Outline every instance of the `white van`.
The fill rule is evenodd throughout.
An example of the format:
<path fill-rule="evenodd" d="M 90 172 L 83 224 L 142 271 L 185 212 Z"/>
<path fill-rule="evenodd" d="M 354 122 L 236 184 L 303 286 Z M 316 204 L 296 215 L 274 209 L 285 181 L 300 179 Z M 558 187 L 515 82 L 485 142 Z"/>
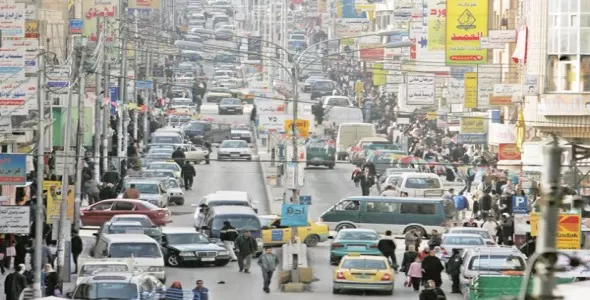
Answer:
<path fill-rule="evenodd" d="M 387 180 L 391 185 L 395 185 L 396 189 L 396 196 L 401 196 L 402 192 L 408 193 L 408 197 L 433 198 L 440 198 L 444 192 L 444 188 L 441 179 L 437 174 L 429 173 L 413 173 L 408 172 L 389 176 Z"/>
<path fill-rule="evenodd" d="M 164 258 L 159 243 L 152 238 L 143 234 L 104 234 L 99 237 L 94 249 L 94 257 L 99 259 L 106 258 L 121 259 L 132 258 L 134 268 L 152 275 L 164 282 L 166 281 Z"/>
<path fill-rule="evenodd" d="M 348 154 L 348 148 L 353 147 L 360 139 L 368 137 L 374 137 L 377 135 L 375 125 L 368 123 L 345 123 L 339 125 L 337 138 L 336 142 L 337 160 L 344 160 Z M 345 109 L 351 109 L 350 107 Z"/>

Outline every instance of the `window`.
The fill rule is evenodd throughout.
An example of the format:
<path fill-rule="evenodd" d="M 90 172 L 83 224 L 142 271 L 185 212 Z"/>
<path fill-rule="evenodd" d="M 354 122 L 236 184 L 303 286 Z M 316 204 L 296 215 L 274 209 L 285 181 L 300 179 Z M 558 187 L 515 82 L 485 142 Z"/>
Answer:
<path fill-rule="evenodd" d="M 359 201 L 355 200 L 346 200 L 342 201 L 335 206 L 335 210 L 338 211 L 358 211 L 360 207 L 360 205 Z"/>
<path fill-rule="evenodd" d="M 112 206 L 113 202 L 109 201 L 110 202 L 101 203 L 94 206 L 92 208 L 93 211 L 103 211 L 110 210 Z"/>
<path fill-rule="evenodd" d="M 439 179 L 437 178 L 407 178 L 405 185 L 405 188 L 412 189 L 436 189 L 441 188 L 441 184 Z"/>
<path fill-rule="evenodd" d="M 443 239 L 443 240 L 442 244 L 447 245 L 484 245 L 484 241 L 481 237 L 461 236 L 448 236 Z"/>
<path fill-rule="evenodd" d="M 388 183 L 391 185 L 395 186 L 399 186 L 401 183 L 401 177 L 399 176 L 390 176 L 388 179 Z"/>
<path fill-rule="evenodd" d="M 118 211 L 130 211 L 134 210 L 135 206 L 134 204 L 129 202 L 117 201 L 113 206 L 113 208 L 111 209 Z"/>
<path fill-rule="evenodd" d="M 381 260 L 363 259 L 346 259 L 342 264 L 342 268 L 347 269 L 356 269 L 379 270 L 383 270 L 387 269 L 387 267 L 385 261 Z"/>
<path fill-rule="evenodd" d="M 525 261 L 520 257 L 508 255 L 509 256 L 501 255 L 487 255 L 483 254 L 480 256 L 476 256 L 472 258 L 469 264 L 469 270 L 496 271 L 508 271 L 512 270 L 519 271 L 523 271 L 525 267 Z"/>
<path fill-rule="evenodd" d="M 399 204 L 397 203 L 383 202 L 367 202 L 366 204 L 367 208 L 367 212 L 378 213 L 389 213 L 398 212 L 399 208 Z"/>
<path fill-rule="evenodd" d="M 428 215 L 432 215 L 436 214 L 436 208 L 435 204 L 431 203 L 430 204 L 422 203 L 402 203 L 401 206 L 400 210 L 402 214 L 413 214 Z"/>
<path fill-rule="evenodd" d="M 375 232 L 369 231 L 340 231 L 337 236 L 336 240 L 342 240 L 369 241 L 378 240 L 380 239 L 379 235 Z"/>
<path fill-rule="evenodd" d="M 114 243 L 110 245 L 110 258 L 127 258 L 129 257 L 150 258 L 162 257 L 159 247 L 156 243 L 145 243 L 129 242 L 124 243 Z"/>

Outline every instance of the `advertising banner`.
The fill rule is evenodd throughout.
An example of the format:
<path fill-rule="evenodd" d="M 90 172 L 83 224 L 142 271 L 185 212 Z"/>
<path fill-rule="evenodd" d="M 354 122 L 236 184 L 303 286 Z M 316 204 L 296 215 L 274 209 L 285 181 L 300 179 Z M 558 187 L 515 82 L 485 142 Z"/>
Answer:
<path fill-rule="evenodd" d="M 25 38 L 25 23 L 26 5 L 23 3 L 13 3 L 15 4 L 2 5 L 1 9 L 0 18 L 0 32 L 2 32 L 2 38 Z"/>
<path fill-rule="evenodd" d="M 0 48 L 0 82 L 8 78 L 14 80 L 18 80 L 25 78 L 24 66 L 25 68 L 25 57 L 24 55 L 26 43 L 24 40 L 6 40 L 6 39 L 2 41 L 2 45 Z M 8 92 L 5 87 L 2 87 L 3 92 L 0 96 L 4 96 L 4 93 Z"/>
<path fill-rule="evenodd" d="M 383 61 L 385 53 L 384 52 L 384 46 L 380 44 L 362 44 L 360 45 L 359 46 L 360 50 L 359 51 L 360 60 L 363 61 Z"/>
<path fill-rule="evenodd" d="M 60 207 L 62 199 L 61 190 L 62 185 L 61 181 L 43 181 L 43 190 L 47 192 L 46 222 L 48 224 L 52 224 L 52 220 L 59 220 L 60 212 Z M 67 204 L 67 208 L 66 215 L 67 219 L 73 221 L 74 217 L 74 186 L 72 185 L 68 187 L 68 192 L 66 198 Z"/>
<path fill-rule="evenodd" d="M 291 117 L 287 115 L 283 114 L 259 114 L 258 119 L 258 128 L 260 132 L 265 132 L 274 131 L 280 133 L 284 133 L 284 125 L 286 120 L 291 119 Z"/>
<path fill-rule="evenodd" d="M 447 15 L 446 0 L 428 0 L 428 18 L 427 16 L 428 24 L 428 51 L 433 52 L 445 52 L 445 39 L 446 21 Z"/>
<path fill-rule="evenodd" d="M 2 153 L 0 156 L 0 185 L 24 185 L 26 182 L 26 172 L 27 174 L 26 165 L 26 154 L 10 154 Z"/>
<path fill-rule="evenodd" d="M 23 40 L 25 48 L 25 66 L 24 70 L 27 77 L 37 77 L 37 72 L 38 68 L 37 63 L 37 55 L 39 51 L 39 41 L 36 39 L 27 39 Z"/>
<path fill-rule="evenodd" d="M 446 61 L 447 65 L 466 65 L 483 64 L 487 63 L 487 50 L 479 48 L 480 44 L 480 37 L 488 37 L 488 0 L 467 1 L 465 0 L 447 0 L 446 45 Z"/>
<path fill-rule="evenodd" d="M 406 104 L 411 105 L 433 105 L 436 103 L 435 94 L 435 75 L 423 75 L 411 74 L 407 76 L 407 98 Z"/>
<path fill-rule="evenodd" d="M 467 72 L 469 73 L 465 73 L 464 78 L 465 91 L 464 96 L 464 108 L 477 108 L 477 91 L 478 93 L 477 73 L 471 72 Z"/>
<path fill-rule="evenodd" d="M 39 32 L 39 21 L 37 20 L 26 20 L 25 23 L 25 38 L 30 39 L 38 39 L 40 35 Z"/>
<path fill-rule="evenodd" d="M 97 42 L 97 17 L 105 18 L 114 19 L 118 18 L 119 14 L 119 0 L 82 0 L 82 14 L 84 17 L 84 25 L 83 36 L 87 37 L 89 42 Z"/>
<path fill-rule="evenodd" d="M 571 214 L 561 213 L 558 219 L 557 236 L 556 234 L 557 242 L 557 250 L 573 250 L 580 249 L 581 245 L 581 216 L 578 214 Z M 530 227 L 530 232 L 531 236 L 537 236 L 539 228 L 539 220 L 542 216 L 538 213 L 532 213 L 529 215 Z"/>
<path fill-rule="evenodd" d="M 499 147 L 498 154 L 498 160 L 521 160 L 521 153 L 520 149 L 515 145 L 517 144 L 499 144 L 498 147 Z"/>
<path fill-rule="evenodd" d="M 465 134 L 478 134 L 485 133 L 485 119 L 481 117 L 464 117 L 461 119 L 460 128 L 460 133 Z"/>
<path fill-rule="evenodd" d="M 478 108 L 487 108 L 490 104 L 490 97 L 494 92 L 494 86 L 501 82 L 501 66 L 497 65 L 479 65 L 477 67 L 478 83 L 477 81 L 478 87 L 477 89 L 478 93 L 477 98 L 478 98 L 477 102 Z"/>
<path fill-rule="evenodd" d="M 336 1 L 335 2 L 336 10 L 336 14 L 337 18 L 361 18 L 365 19 L 367 18 L 367 14 L 366 13 L 362 11 L 358 11 L 355 6 L 357 1 L 355 0 L 338 0 Z"/>
<path fill-rule="evenodd" d="M 161 7 L 161 0 L 129 0 L 128 3 L 128 8 L 133 9 L 160 9 Z"/>

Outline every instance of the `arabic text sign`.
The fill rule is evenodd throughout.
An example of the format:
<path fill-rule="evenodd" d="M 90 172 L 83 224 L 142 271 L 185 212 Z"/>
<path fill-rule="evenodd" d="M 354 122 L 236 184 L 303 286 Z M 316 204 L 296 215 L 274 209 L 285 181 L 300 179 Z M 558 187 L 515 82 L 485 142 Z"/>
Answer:
<path fill-rule="evenodd" d="M 47 191 L 46 224 L 52 224 L 52 220 L 59 219 L 60 213 L 60 208 L 62 196 L 61 193 L 61 181 L 43 181 L 43 190 Z M 66 215 L 68 220 L 73 220 L 74 212 L 74 187 L 73 185 L 69 187 L 66 199 L 67 201 L 67 210 Z"/>
<path fill-rule="evenodd" d="M 79 19 L 72 19 L 70 20 L 70 24 L 69 31 L 70 29 L 70 34 L 82 34 L 83 32 L 83 20 Z"/>
<path fill-rule="evenodd" d="M 480 49 L 480 37 L 488 36 L 488 0 L 447 0 L 446 39 L 446 61 L 447 65 L 464 65 L 483 64 L 487 62 L 487 50 Z"/>
<path fill-rule="evenodd" d="M 407 88 L 406 103 L 409 105 L 435 105 L 435 75 L 407 75 Z"/>
<path fill-rule="evenodd" d="M 285 120 L 284 127 L 286 133 L 291 136 L 293 135 L 293 127 L 295 127 L 295 135 L 299 137 L 308 137 L 309 135 L 309 120 L 302 119 L 298 119 L 294 122 L 291 118 L 290 120 Z"/>
<path fill-rule="evenodd" d="M 460 133 L 465 134 L 476 134 L 485 133 L 485 119 L 481 117 L 464 117 L 461 119 L 460 128 Z"/>
<path fill-rule="evenodd" d="M 489 42 L 492 44 L 503 44 L 516 42 L 517 32 L 516 30 L 490 30 L 488 34 Z"/>
<path fill-rule="evenodd" d="M 495 84 L 501 82 L 501 66 L 493 65 L 478 65 L 477 68 L 478 81 L 477 84 L 477 103 L 479 108 L 484 108 L 489 106 L 489 98 L 493 93 L 493 89 Z"/>
<path fill-rule="evenodd" d="M 493 92 L 494 90 L 494 96 L 507 96 L 520 95 L 522 92 L 522 85 L 520 84 L 495 84 L 494 87 Z"/>
<path fill-rule="evenodd" d="M 254 102 L 256 106 L 257 113 L 260 114 L 284 114 L 284 102 L 275 100 L 267 99 L 255 98 Z"/>
<path fill-rule="evenodd" d="M 30 97 L 33 96 L 33 92 L 36 92 L 36 82 L 25 79 L 11 79 L 5 80 L 0 86 L 0 111 L 4 114 L 14 114 L 17 109 L 21 108 Z"/>
<path fill-rule="evenodd" d="M 272 131 L 283 133 L 284 131 L 284 125 L 285 121 L 289 116 L 282 114 L 260 114 L 258 118 L 258 129 L 263 132 Z"/>
<path fill-rule="evenodd" d="M 484 132 L 484 134 L 458 134 L 457 137 L 457 143 L 464 144 L 487 144 L 487 136 Z"/>
<path fill-rule="evenodd" d="M 30 206 L 0 206 L 0 234 L 30 234 Z"/>
<path fill-rule="evenodd" d="M 23 3 L 14 3 L 16 4 L 4 5 L 0 8 L 0 29 L 3 38 L 11 37 L 20 38 L 25 38 L 25 17 L 26 5 Z"/>
<path fill-rule="evenodd" d="M 464 97 L 464 108 L 476 108 L 478 103 L 477 104 L 478 84 L 478 80 L 477 73 L 472 72 L 468 72 L 464 74 L 464 84 L 465 88 Z"/>
<path fill-rule="evenodd" d="M 280 226 L 308 226 L 308 206 L 304 205 L 296 204 L 282 204 L 281 212 L 281 217 Z"/>
<path fill-rule="evenodd" d="M 159 0 L 129 0 L 128 3 L 128 8 L 133 9 L 160 9 L 161 7 L 161 1 Z"/>
<path fill-rule="evenodd" d="M 581 243 L 581 216 L 578 214 L 569 214 L 561 213 L 558 219 L 557 236 L 556 234 L 557 242 L 557 249 L 562 250 L 570 249 L 571 250 L 580 249 Z M 531 236 L 537 236 L 539 230 L 539 226 L 541 215 L 538 213 L 532 213 L 529 215 L 530 227 L 530 232 Z"/>
<path fill-rule="evenodd" d="M 114 19 L 118 17 L 119 13 L 119 0 L 82 0 L 82 13 L 84 21 L 84 26 L 83 35 L 88 38 L 88 42 L 97 42 L 97 17 Z"/>
<path fill-rule="evenodd" d="M 443 52 L 445 49 L 445 44 L 446 16 L 447 18 L 446 1 L 444 0 L 428 0 L 428 27 L 427 31 L 428 35 L 428 51 L 433 52 Z"/>
<path fill-rule="evenodd" d="M 26 42 L 23 40 L 2 40 L 2 48 L 0 48 L 0 81 L 5 79 L 9 77 L 12 79 L 24 79 L 25 77 L 24 69 L 25 65 L 25 59 L 24 55 Z"/>
<path fill-rule="evenodd" d="M 36 77 L 36 73 L 38 69 L 37 64 L 37 56 L 39 48 L 39 41 L 36 39 L 27 39 L 22 41 L 25 43 L 25 67 L 24 69 L 27 76 L 32 76 Z"/>
<path fill-rule="evenodd" d="M 0 154 L 0 185 L 24 185 L 26 182 L 26 154 Z"/>
<path fill-rule="evenodd" d="M 447 103 L 452 104 L 462 104 L 464 103 L 465 91 L 465 83 L 463 78 L 458 78 L 452 77 L 450 78 L 449 79 L 449 85 Z"/>
<path fill-rule="evenodd" d="M 136 88 L 142 90 L 148 90 L 153 89 L 152 81 L 143 81 L 140 80 L 136 81 Z"/>
<path fill-rule="evenodd" d="M 66 88 L 69 84 L 70 74 L 71 70 L 70 66 L 57 66 L 49 69 L 47 73 L 47 86 L 53 88 Z"/>

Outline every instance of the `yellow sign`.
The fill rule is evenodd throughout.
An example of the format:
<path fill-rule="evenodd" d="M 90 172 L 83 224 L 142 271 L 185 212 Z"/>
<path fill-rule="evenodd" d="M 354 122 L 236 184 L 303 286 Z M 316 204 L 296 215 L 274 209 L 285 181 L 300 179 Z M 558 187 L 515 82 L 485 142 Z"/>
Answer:
<path fill-rule="evenodd" d="M 447 16 L 446 21 L 446 65 L 468 65 L 483 64 L 487 63 L 487 49 L 480 49 L 480 37 L 488 37 L 488 13 L 489 9 L 488 4 L 489 0 L 466 1 L 464 0 L 447 0 L 446 11 Z"/>
<path fill-rule="evenodd" d="M 43 181 L 43 190 L 47 192 L 46 223 L 51 224 L 53 219 L 59 219 L 60 214 L 61 196 L 61 188 L 62 184 L 61 181 Z M 74 202 L 74 193 L 75 189 L 73 185 L 71 185 L 68 190 L 67 199 L 67 210 L 66 215 L 68 220 L 73 221 L 74 219 L 74 211 L 75 207 Z"/>
<path fill-rule="evenodd" d="M 557 239 L 557 249 L 562 250 L 573 250 L 581 248 L 581 216 L 578 214 L 567 214 L 563 213 L 558 216 Z M 530 232 L 531 236 L 537 236 L 539 229 L 539 220 L 542 216 L 538 213 L 531 213 L 529 216 L 529 220 L 531 229 Z"/>
<path fill-rule="evenodd" d="M 463 134 L 480 134 L 485 133 L 485 119 L 481 117 L 464 117 L 461 119 L 460 128 L 460 133 Z"/>
<path fill-rule="evenodd" d="M 309 135 L 309 121 L 307 120 L 301 119 L 297 119 L 294 124 L 293 120 L 285 120 L 284 123 L 285 132 L 292 137 L 293 133 L 293 125 L 295 125 L 295 135 L 299 137 L 308 137 Z"/>
<path fill-rule="evenodd" d="M 372 22 L 374 18 L 376 5 L 375 4 L 361 3 L 356 3 L 354 4 L 356 12 L 365 12 L 367 16 L 368 20 Z"/>
<path fill-rule="evenodd" d="M 437 120 L 437 113 L 435 112 L 427 112 L 426 119 L 429 120 Z"/>
<path fill-rule="evenodd" d="M 39 38 L 39 21 L 37 20 L 26 20 L 25 23 L 25 38 L 30 39 L 35 39 Z"/>
<path fill-rule="evenodd" d="M 447 16 L 446 11 L 446 0 L 428 0 L 428 51 L 433 52 L 440 52 L 445 51 L 445 41 L 446 19 Z"/>
<path fill-rule="evenodd" d="M 373 85 L 376 86 L 382 86 L 386 85 L 386 76 L 389 72 L 387 70 L 383 70 L 383 64 L 373 64 L 372 68 L 373 74 Z"/>
<path fill-rule="evenodd" d="M 464 73 L 464 108 L 477 108 L 478 84 L 478 80 L 477 73 L 472 72 Z"/>
<path fill-rule="evenodd" d="M 83 29 L 83 36 L 87 37 L 89 42 L 97 42 L 97 18 L 101 19 L 100 23 L 104 25 L 104 18 L 113 20 L 119 17 L 119 0 L 103 0 L 99 1 L 95 0 L 82 0 Z M 112 42 L 115 42 L 111 35 L 109 38 Z M 117 25 L 111 25 L 111 28 L 117 28 Z M 116 30 L 112 30 L 114 33 Z"/>
<path fill-rule="evenodd" d="M 129 0 L 128 3 L 128 8 L 133 9 L 160 9 L 161 7 L 161 1 L 159 0 Z"/>

